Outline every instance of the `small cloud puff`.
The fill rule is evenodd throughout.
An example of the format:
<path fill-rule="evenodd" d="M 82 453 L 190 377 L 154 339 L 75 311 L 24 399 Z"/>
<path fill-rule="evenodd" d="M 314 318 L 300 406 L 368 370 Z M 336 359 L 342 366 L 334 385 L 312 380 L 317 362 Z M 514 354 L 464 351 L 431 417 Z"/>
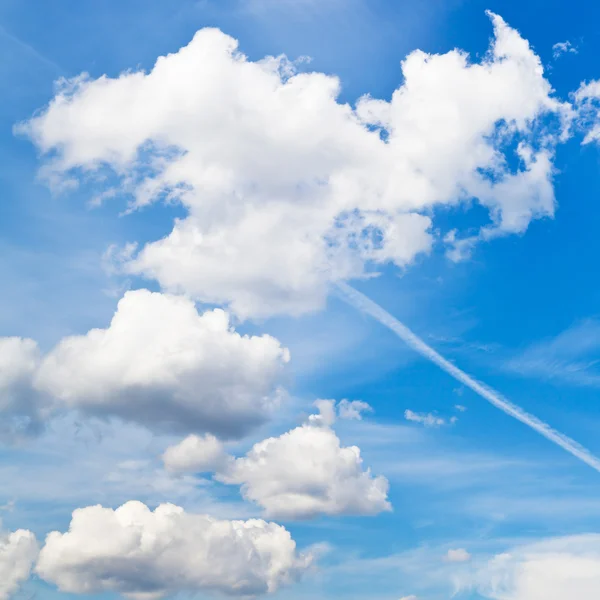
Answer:
<path fill-rule="evenodd" d="M 440 427 L 445 425 L 448 423 L 453 424 L 457 422 L 458 418 L 454 416 L 447 420 L 432 413 L 417 413 L 409 409 L 407 409 L 404 414 L 405 420 L 421 424 L 426 427 Z"/>
<path fill-rule="evenodd" d="M 567 53 L 578 54 L 578 48 L 574 46 L 568 41 L 564 41 L 566 42 L 561 42 L 557 43 L 552 46 L 553 53 L 553 57 L 556 59 L 562 55 Z"/>
<path fill-rule="evenodd" d="M 362 420 L 362 414 L 366 412 L 373 412 L 373 408 L 368 403 L 361 401 L 351 401 L 344 399 L 340 401 L 336 404 L 335 400 L 320 400 L 315 401 L 314 405 L 319 411 L 319 413 L 308 417 L 309 423 L 316 425 L 320 423 L 329 426 L 333 425 L 338 418 L 342 420 Z"/>

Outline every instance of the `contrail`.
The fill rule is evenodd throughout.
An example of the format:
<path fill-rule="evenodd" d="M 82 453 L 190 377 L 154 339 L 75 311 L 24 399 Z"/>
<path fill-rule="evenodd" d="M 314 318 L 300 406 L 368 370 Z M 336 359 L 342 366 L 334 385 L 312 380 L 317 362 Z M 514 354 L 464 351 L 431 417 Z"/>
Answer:
<path fill-rule="evenodd" d="M 357 290 L 345 283 L 338 283 L 337 286 L 344 300 L 362 312 L 371 316 L 392 331 L 409 346 L 493 405 L 505 413 L 520 421 L 591 467 L 600 473 L 600 460 L 584 447 L 567 436 L 555 430 L 535 416 L 528 413 L 504 397 L 498 392 L 473 378 L 441 355 L 421 339 L 402 323 L 374 302 Z"/>
<path fill-rule="evenodd" d="M 19 38 L 7 30 L 4 26 L 0 24 L 0 35 L 6 38 L 26 53 L 33 57 L 51 69 L 63 75 L 64 70 L 57 64 L 42 54 L 32 46 Z"/>

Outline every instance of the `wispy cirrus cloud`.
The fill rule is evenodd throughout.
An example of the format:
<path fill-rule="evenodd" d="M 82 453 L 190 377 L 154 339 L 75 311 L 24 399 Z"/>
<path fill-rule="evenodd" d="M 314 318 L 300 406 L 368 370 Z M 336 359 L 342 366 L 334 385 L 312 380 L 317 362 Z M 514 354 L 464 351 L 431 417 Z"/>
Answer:
<path fill-rule="evenodd" d="M 586 319 L 575 324 L 554 337 L 531 344 L 519 353 L 505 361 L 503 365 L 504 370 L 524 377 L 535 378 L 565 384 L 586 387 L 600 387 L 600 320 L 594 319 Z"/>
<path fill-rule="evenodd" d="M 26 56 L 35 60 L 57 74 L 64 75 L 65 73 L 64 69 L 59 65 L 36 49 L 29 43 L 21 39 L 9 31 L 0 23 L 0 37 L 1 37 L 9 41 L 12 45 L 16 47 Z"/>

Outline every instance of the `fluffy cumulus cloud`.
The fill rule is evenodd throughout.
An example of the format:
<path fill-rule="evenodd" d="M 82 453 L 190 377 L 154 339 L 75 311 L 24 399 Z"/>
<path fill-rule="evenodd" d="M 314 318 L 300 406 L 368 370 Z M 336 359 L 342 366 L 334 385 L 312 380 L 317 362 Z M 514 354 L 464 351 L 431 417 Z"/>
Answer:
<path fill-rule="evenodd" d="M 303 312 L 321 307 L 332 282 L 359 277 L 388 262 L 404 268 L 420 254 L 429 252 L 437 235 L 432 222 L 433 207 L 455 205 L 475 198 L 489 210 L 490 220 L 478 233 L 451 232 L 446 238 L 454 258 L 464 257 L 477 240 L 525 231 L 532 219 L 553 215 L 552 159 L 559 127 L 549 130 L 549 123 L 570 115 L 568 108 L 554 99 L 540 61 L 526 41 L 497 15 L 490 14 L 496 36 L 488 54 L 477 63 L 457 49 L 438 56 L 415 51 L 402 62 L 402 83 L 389 102 L 364 96 L 353 106 L 339 102 L 340 82 L 334 77 L 316 72 L 299 74 L 284 56 L 252 62 L 239 52 L 236 40 L 215 29 L 200 29 L 188 46 L 158 60 L 151 71 L 128 71 L 117 77 L 92 79 L 85 75 L 62 82 L 54 99 L 44 111 L 19 127 L 49 157 L 44 171 L 51 180 L 73 183 L 96 172 L 104 182 L 107 169 L 118 176 L 118 190 L 99 189 L 100 196 L 124 191 L 132 196 L 132 209 L 162 200 L 181 202 L 188 214 L 176 221 L 170 234 L 124 256 L 123 271 L 156 279 L 166 291 L 183 291 L 200 301 L 228 305 L 240 317 Z"/>
<path fill-rule="evenodd" d="M 130 502 L 115 510 L 97 506 L 75 510 L 67 533 L 53 532 L 48 535 L 35 570 L 43 580 L 56 585 L 62 592 L 77 593 L 115 592 L 135 600 L 154 600 L 182 592 L 218 592 L 229 595 L 246 596 L 269 593 L 301 576 L 311 564 L 312 555 L 299 553 L 288 531 L 279 525 L 261 520 L 235 521 L 218 520 L 205 515 L 190 514 L 176 506 L 165 504 L 152 511 L 142 503 Z"/>
<path fill-rule="evenodd" d="M 34 534 L 25 530 L 19 530 L 9 534 L 0 534 L 0 600 L 8 600 L 18 590 L 20 585 L 29 578 L 33 565 L 38 553 L 38 546 Z"/>
<path fill-rule="evenodd" d="M 217 474 L 216 478 L 225 483 L 241 485 L 244 498 L 263 506 L 266 516 L 290 519 L 304 519 L 322 515 L 372 515 L 392 509 L 387 497 L 389 484 L 385 477 L 372 475 L 369 469 L 364 469 L 360 450 L 357 446 L 344 447 L 331 427 L 331 414 L 327 409 L 327 403 L 319 406 L 321 419 L 309 419 L 305 424 L 277 437 L 268 438 L 254 445 L 244 457 L 230 460 L 224 470 Z"/>
<path fill-rule="evenodd" d="M 271 438 L 256 445 L 245 459 L 237 459 L 228 453 L 223 442 L 211 434 L 200 436 L 191 434 L 178 443 L 167 448 L 162 457 L 164 468 L 172 473 L 215 473 L 217 479 L 227 483 L 243 485 L 245 494 L 265 508 L 269 516 L 280 516 L 304 518 L 318 514 L 371 513 L 390 508 L 386 501 L 387 481 L 383 478 L 372 479 L 369 473 L 362 471 L 359 448 L 342 448 L 338 439 L 330 428 L 338 419 L 361 420 L 363 411 L 373 411 L 369 404 L 361 401 L 350 401 L 318 400 L 314 403 L 319 413 L 309 415 L 306 426 L 285 434 L 290 437 Z M 295 474 L 294 467 L 296 462 L 302 467 L 301 476 L 305 479 L 295 484 L 290 483 L 290 475 L 284 473 L 279 461 L 275 459 L 279 451 L 284 451 L 289 473 Z M 319 448 L 326 448 L 326 453 L 320 456 L 318 448 L 309 455 L 300 456 L 312 442 L 310 435 L 321 442 Z M 365 497 L 352 503 L 348 501 L 346 488 L 353 487 Z M 279 478 L 279 485 L 264 486 L 260 479 Z M 315 467 L 315 473 L 308 473 L 306 461 L 312 461 Z M 321 503 L 318 498 L 324 492 L 330 499 Z M 288 499 L 293 500 L 286 510 L 280 508 Z M 328 471 L 332 478 L 328 488 L 326 481 Z M 342 489 L 334 489 L 342 481 Z M 260 450 L 262 443 L 268 451 Z M 305 488 L 304 497 L 300 491 Z"/>
<path fill-rule="evenodd" d="M 223 444 L 215 436 L 208 434 L 203 436 L 199 436 L 192 434 L 177 444 L 168 448 L 163 455 L 163 462 L 167 470 L 173 472 L 209 472 L 218 471 L 224 468 L 229 458 L 225 451 Z"/>
<path fill-rule="evenodd" d="M 226 437 L 240 436 L 266 420 L 277 406 L 281 395 L 276 391 L 290 354 L 271 336 L 243 336 L 234 331 L 225 312 L 217 308 L 199 315 L 193 302 L 182 297 L 139 290 L 125 293 L 108 328 L 91 330 L 87 334 L 65 338 L 45 356 L 41 356 L 35 344 L 31 340 L 0 339 L 0 402 L 8 410 L 21 403 L 21 409 L 28 408 L 29 398 L 52 398 L 56 409 L 75 409 L 93 415 L 118 417 L 143 424 L 156 431 L 209 432 Z"/>
<path fill-rule="evenodd" d="M 272 437 L 255 444 L 245 456 L 236 458 L 226 453 L 224 444 L 212 436 L 189 436 L 178 444 L 168 448 L 163 455 L 163 461 L 166 469 L 173 472 L 201 472 L 214 471 L 216 480 L 227 484 L 240 485 L 245 498 L 261 506 L 268 517 L 292 519 L 306 519 L 321 515 L 372 515 L 392 509 L 387 497 L 389 483 L 383 476 L 374 477 L 368 468 L 364 470 L 360 450 L 357 446 L 344 447 L 331 427 L 338 418 L 354 418 L 369 405 L 360 401 L 355 405 L 345 400 L 337 404 L 332 400 L 317 400 L 318 414 L 310 415 L 305 424 L 277 437 Z M 353 407 L 349 417 L 342 417 L 348 410 Z"/>
<path fill-rule="evenodd" d="M 570 598 L 581 600 L 597 600 L 600 587 L 600 536 L 595 534 L 554 539 L 516 548 L 507 553 L 498 555 L 478 571 L 474 586 L 483 597 L 493 600 L 563 600 Z"/>

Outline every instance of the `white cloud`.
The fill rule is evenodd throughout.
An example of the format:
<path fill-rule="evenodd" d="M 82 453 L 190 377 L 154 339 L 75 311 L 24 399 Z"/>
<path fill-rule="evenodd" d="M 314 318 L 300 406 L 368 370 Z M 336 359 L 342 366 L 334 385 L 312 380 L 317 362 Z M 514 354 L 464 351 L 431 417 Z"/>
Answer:
<path fill-rule="evenodd" d="M 382 476 L 373 477 L 369 469 L 364 470 L 360 450 L 357 446 L 342 447 L 339 439 L 331 427 L 336 421 L 336 403 L 332 400 L 319 400 L 314 403 L 319 412 L 309 416 L 306 423 L 278 437 L 272 437 L 255 444 L 245 456 L 236 458 L 226 453 L 224 445 L 212 436 L 199 437 L 191 435 L 178 444 L 167 449 L 162 459 L 167 470 L 182 473 L 215 471 L 215 480 L 232 485 L 241 485 L 244 498 L 261 506 L 268 517 L 294 519 L 312 518 L 318 515 L 370 515 L 392 509 L 387 499 L 388 481 Z M 359 403 L 346 418 L 356 419 L 355 410 L 359 417 L 364 403 Z M 352 405 L 339 403 L 345 409 Z"/>
<path fill-rule="evenodd" d="M 362 420 L 362 413 L 367 412 L 373 412 L 372 408 L 368 403 L 361 401 L 349 401 L 344 399 L 336 403 L 336 400 L 326 400 L 320 399 L 314 402 L 314 406 L 319 410 L 318 414 L 309 415 L 308 420 L 309 424 L 318 425 L 332 426 L 338 418 L 344 420 Z"/>
<path fill-rule="evenodd" d="M 582 144 L 588 144 L 593 142 L 600 143 L 600 80 L 594 80 L 582 83 L 574 95 L 578 118 L 580 126 L 586 133 Z"/>
<path fill-rule="evenodd" d="M 38 553 L 38 546 L 34 534 L 25 530 L 20 530 L 7 534 L 0 534 L 0 600 L 8 600 L 19 588 L 22 583 L 29 579 L 30 573 Z"/>
<path fill-rule="evenodd" d="M 134 208 L 162 199 L 179 200 L 189 212 L 166 238 L 149 243 L 123 263 L 124 271 L 156 279 L 166 291 L 184 291 L 200 301 L 228 305 L 240 317 L 303 312 L 323 306 L 330 282 L 359 277 L 387 262 L 402 268 L 431 249 L 435 236 L 430 209 L 438 205 L 455 205 L 475 197 L 489 210 L 492 222 L 473 237 L 454 237 L 453 244 L 469 249 L 478 240 L 525 231 L 532 219 L 553 215 L 552 161 L 556 138 L 543 128 L 547 115 L 569 116 L 568 107 L 554 100 L 539 59 L 526 42 L 498 16 L 491 14 L 496 38 L 487 56 L 476 64 L 458 49 L 439 56 L 415 51 L 402 62 L 403 82 L 388 102 L 365 97 L 354 107 L 338 102 L 339 80 L 321 73 L 294 74 L 292 64 L 283 57 L 251 62 L 237 51 L 237 41 L 212 28 L 199 31 L 188 46 L 159 59 L 151 72 L 128 71 L 113 79 L 104 76 L 95 80 L 85 76 L 63 82 L 47 109 L 20 127 L 50 158 L 44 172 L 52 179 L 72 179 L 109 168 L 117 173 L 125 190 L 132 193 Z M 515 171 L 508 166 L 515 157 L 521 166 Z"/>
<path fill-rule="evenodd" d="M 471 558 L 470 553 L 466 550 L 462 548 L 456 549 L 449 549 L 445 555 L 445 559 L 447 562 L 456 563 L 468 562 Z"/>
<path fill-rule="evenodd" d="M 243 497 L 262 506 L 267 516 L 291 519 L 302 519 L 322 515 L 371 515 L 390 510 L 391 506 L 387 499 L 388 481 L 382 476 L 373 476 L 369 469 L 364 470 L 360 450 L 357 446 L 343 447 L 327 419 L 310 419 L 307 423 L 280 436 L 266 439 L 254 445 L 246 455 L 229 462 L 225 471 L 217 474 L 217 479 L 225 483 L 241 485 Z"/>
<path fill-rule="evenodd" d="M 417 596 L 413 595 L 409 595 L 411 596 L 405 596 L 399 599 L 402 600 L 418 600 Z"/>
<path fill-rule="evenodd" d="M 371 406 L 367 403 L 362 401 L 350 401 L 343 399 L 338 404 L 338 413 L 340 419 L 355 420 L 362 420 L 362 412 L 372 412 L 373 410 Z"/>
<path fill-rule="evenodd" d="M 71 593 L 92 593 L 115 592 L 134 600 L 153 600 L 181 592 L 221 592 L 229 595 L 248 596 L 272 592 L 298 578 L 310 565 L 312 556 L 297 553 L 295 544 L 288 531 L 279 525 L 261 520 L 235 521 L 218 520 L 206 515 L 189 514 L 175 505 L 162 504 L 153 512 L 140 502 L 129 502 L 115 510 L 96 506 L 75 510 L 67 533 L 56 532 L 49 533 L 35 570 L 45 581 L 56 584 L 61 591 Z"/>
<path fill-rule="evenodd" d="M 309 415 L 308 419 L 308 423 L 315 426 L 322 426 L 329 427 L 333 425 L 337 419 L 336 406 L 335 400 L 329 400 L 319 399 L 312 404 L 318 409 L 318 413 L 316 414 Z"/>
<path fill-rule="evenodd" d="M 145 425 L 153 430 L 187 432 L 209 432 L 226 437 L 242 435 L 267 420 L 279 402 L 278 386 L 290 354 L 271 336 L 243 336 L 234 331 L 225 312 L 217 308 L 199 315 L 193 302 L 182 297 L 137 290 L 123 295 L 108 329 L 92 329 L 87 334 L 65 338 L 42 358 L 31 341 L 0 340 L 0 360 L 9 362 L 9 383 L 1 382 L 2 402 L 14 404 L 33 395 L 54 397 L 56 410 L 75 409 L 98 416 L 115 416 Z M 15 401 L 10 394 L 13 389 L 22 392 Z M 15 347 L 21 350 L 21 359 L 14 353 Z"/>
<path fill-rule="evenodd" d="M 409 409 L 406 409 L 404 415 L 406 420 L 424 425 L 426 427 L 438 427 L 442 426 L 446 424 L 446 420 L 443 418 L 438 416 L 431 413 L 416 413 Z"/>
<path fill-rule="evenodd" d="M 561 55 L 569 53 L 575 54 L 579 53 L 576 47 L 572 45 L 570 41 L 561 42 L 555 43 L 552 47 L 553 52 L 553 56 L 555 59 L 560 57 Z"/>
<path fill-rule="evenodd" d="M 563 600 L 570 598 L 581 600 L 597 600 L 600 587 L 600 536 L 596 534 L 559 538 L 540 542 L 515 548 L 506 553 L 498 555 L 481 567 L 475 576 L 474 586 L 482 596 L 494 600 Z"/>
<path fill-rule="evenodd" d="M 216 437 L 209 434 L 203 436 L 199 436 L 192 434 L 177 444 L 168 448 L 163 455 L 163 461 L 166 469 L 173 472 L 209 472 L 221 470 L 228 458 L 223 445 Z"/>

